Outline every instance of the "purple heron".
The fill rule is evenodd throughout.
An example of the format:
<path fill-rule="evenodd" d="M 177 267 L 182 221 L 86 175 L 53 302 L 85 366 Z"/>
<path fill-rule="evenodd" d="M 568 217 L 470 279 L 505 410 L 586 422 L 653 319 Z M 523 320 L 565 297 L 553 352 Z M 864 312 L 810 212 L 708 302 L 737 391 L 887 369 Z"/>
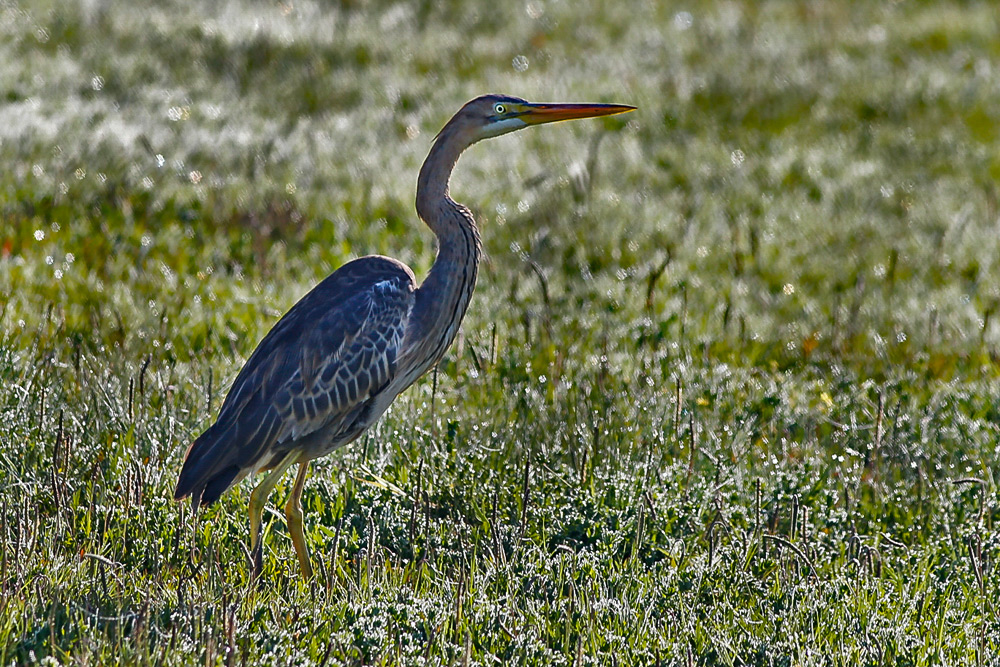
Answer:
<path fill-rule="evenodd" d="M 449 196 L 449 178 L 461 153 L 473 143 L 534 125 L 565 120 L 617 114 L 633 110 L 632 106 L 604 104 L 535 104 L 510 96 L 488 95 L 474 99 L 462 107 L 440 131 L 418 175 L 415 211 L 437 236 L 438 254 L 427 276 L 418 287 L 412 270 L 396 259 L 380 256 L 361 257 L 338 268 L 295 304 L 265 336 L 237 376 L 214 423 L 189 446 L 175 491 L 176 500 L 191 496 L 194 508 L 211 504 L 247 475 L 270 471 L 251 493 L 249 506 L 252 565 L 255 579 L 262 569 L 261 516 L 267 498 L 289 466 L 300 465 L 284 510 L 303 578 L 309 579 L 312 571 L 302 526 L 301 496 L 310 462 L 356 439 L 380 417 L 398 395 L 440 360 L 456 336 L 474 289 L 481 254 L 480 235 L 472 213 Z"/>

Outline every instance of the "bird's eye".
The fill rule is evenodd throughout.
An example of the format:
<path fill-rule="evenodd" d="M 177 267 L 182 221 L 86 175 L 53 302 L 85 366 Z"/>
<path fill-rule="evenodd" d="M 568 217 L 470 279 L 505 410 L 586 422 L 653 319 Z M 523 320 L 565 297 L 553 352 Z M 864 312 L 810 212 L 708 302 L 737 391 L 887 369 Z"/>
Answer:
<path fill-rule="evenodd" d="M 495 114 L 500 115 L 504 114 L 506 111 L 505 105 L 501 103 L 496 103 L 493 108 Z"/>

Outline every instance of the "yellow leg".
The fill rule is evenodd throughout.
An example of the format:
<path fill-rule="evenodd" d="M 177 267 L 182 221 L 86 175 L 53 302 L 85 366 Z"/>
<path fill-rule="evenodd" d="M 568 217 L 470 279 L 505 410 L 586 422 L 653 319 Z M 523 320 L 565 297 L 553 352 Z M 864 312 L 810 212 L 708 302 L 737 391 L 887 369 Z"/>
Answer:
<path fill-rule="evenodd" d="M 300 463 L 298 473 L 290 495 L 285 505 L 285 511 L 289 532 L 299 560 L 301 573 L 304 580 L 309 580 L 313 574 L 303 530 L 303 514 L 300 500 L 309 466 L 309 461 Z"/>
<path fill-rule="evenodd" d="M 301 453 L 297 451 L 292 451 L 255 487 L 251 494 L 249 506 L 251 551 L 253 577 L 255 581 L 261 574 L 262 568 L 261 520 L 263 509 L 268 497 L 284 473 L 297 459 Z"/>

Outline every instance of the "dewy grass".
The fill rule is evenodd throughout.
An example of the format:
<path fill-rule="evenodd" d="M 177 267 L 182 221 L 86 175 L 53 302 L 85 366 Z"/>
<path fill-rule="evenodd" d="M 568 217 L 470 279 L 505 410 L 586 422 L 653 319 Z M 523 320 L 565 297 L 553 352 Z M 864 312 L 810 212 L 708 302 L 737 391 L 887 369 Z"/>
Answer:
<path fill-rule="evenodd" d="M 526 3 L 234 3 L 86 4 L 33 2 L 0 5 L 0 295 L 0 664 L 406 664 L 987 665 L 1000 650 L 996 600 L 1000 305 L 998 17 L 991 3 L 795 4 L 776 2 L 622 3 L 538 1 Z M 489 90 L 542 100 L 623 102 L 640 107 L 632 116 L 475 146 L 461 162 L 452 187 L 481 221 L 487 258 L 462 336 L 436 371 L 405 393 L 369 435 L 317 465 L 305 490 L 306 532 L 318 574 L 301 584 L 280 510 L 266 516 L 264 587 L 249 585 L 245 485 L 199 517 L 169 500 L 183 451 L 214 414 L 241 363 L 284 310 L 335 266 L 364 253 L 389 253 L 426 272 L 435 248 L 412 208 L 416 171 L 438 127 L 465 100 Z"/>

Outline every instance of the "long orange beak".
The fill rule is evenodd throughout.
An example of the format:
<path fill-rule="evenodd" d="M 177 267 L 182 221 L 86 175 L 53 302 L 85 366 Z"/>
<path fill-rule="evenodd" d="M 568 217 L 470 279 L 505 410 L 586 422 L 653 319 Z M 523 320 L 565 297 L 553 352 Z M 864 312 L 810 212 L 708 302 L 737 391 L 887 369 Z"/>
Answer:
<path fill-rule="evenodd" d="M 527 124 L 532 125 L 567 120 L 619 114 L 629 112 L 637 108 L 633 106 L 610 104 L 532 104 L 526 105 L 526 110 L 517 117 Z"/>

